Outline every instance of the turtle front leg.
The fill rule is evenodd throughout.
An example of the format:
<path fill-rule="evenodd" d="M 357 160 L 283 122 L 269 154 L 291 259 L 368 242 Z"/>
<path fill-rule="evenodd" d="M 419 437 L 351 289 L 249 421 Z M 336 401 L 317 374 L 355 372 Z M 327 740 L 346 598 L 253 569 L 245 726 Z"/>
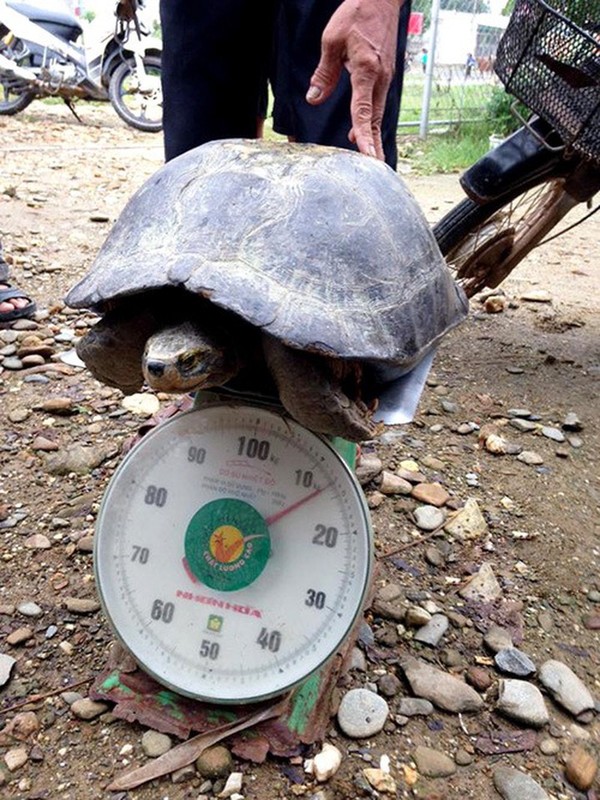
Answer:
<path fill-rule="evenodd" d="M 342 385 L 348 370 L 357 367 L 337 360 L 305 352 L 287 346 L 265 333 L 263 337 L 263 349 L 265 360 L 277 387 L 280 400 L 283 406 L 294 419 L 309 430 L 358 442 L 375 437 L 381 432 L 383 425 L 372 420 L 372 411 L 359 399 L 349 397 Z"/>
<path fill-rule="evenodd" d="M 120 389 L 124 394 L 132 394 L 142 387 L 144 380 L 142 372 L 142 357 L 148 337 L 152 335 L 160 325 L 155 315 L 146 309 L 133 309 L 123 308 L 110 311 L 77 342 L 76 351 L 96 379 L 109 386 Z"/>

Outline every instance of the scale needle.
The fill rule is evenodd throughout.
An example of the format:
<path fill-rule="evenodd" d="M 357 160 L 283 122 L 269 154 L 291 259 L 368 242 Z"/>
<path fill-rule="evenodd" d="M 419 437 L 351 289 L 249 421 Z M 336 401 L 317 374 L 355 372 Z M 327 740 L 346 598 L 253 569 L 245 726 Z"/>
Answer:
<path fill-rule="evenodd" d="M 273 514 L 264 520 L 268 526 L 270 526 L 278 521 L 285 516 L 311 500 L 333 484 L 329 483 L 324 486 L 315 490 L 289 506 Z"/>

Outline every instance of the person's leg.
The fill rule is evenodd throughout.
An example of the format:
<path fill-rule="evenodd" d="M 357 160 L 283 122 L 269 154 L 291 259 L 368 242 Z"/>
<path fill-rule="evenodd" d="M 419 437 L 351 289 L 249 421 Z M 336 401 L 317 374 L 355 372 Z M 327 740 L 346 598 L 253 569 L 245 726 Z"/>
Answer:
<path fill-rule="evenodd" d="M 208 141 L 226 138 L 254 138 L 257 134 L 257 123 L 263 102 L 272 42 L 273 19 L 278 0 L 262 0 L 258 3 L 238 0 L 161 0 L 160 8 L 163 43 L 162 64 L 163 106 L 163 123 L 166 159 L 168 160 Z"/>
<path fill-rule="evenodd" d="M 350 109 L 351 87 L 348 74 L 344 73 L 333 95 L 323 105 L 311 106 L 304 100 L 311 76 L 319 61 L 322 31 L 341 0 L 284 0 L 280 17 L 278 21 L 277 54 L 272 81 L 275 95 L 274 127 L 277 132 L 285 134 L 300 142 L 309 142 L 357 150 L 347 138 L 351 127 Z M 382 127 L 382 136 L 386 160 L 395 169 L 397 160 L 396 135 L 404 68 L 404 60 L 410 4 L 409 0 L 404 5 L 401 13 L 395 74 L 389 92 Z"/>
<path fill-rule="evenodd" d="M 8 281 L 9 275 L 9 267 L 3 256 L 2 245 L 0 241 L 0 323 L 33 316 L 36 310 L 36 306 L 29 296 L 22 291 L 12 286 Z"/>

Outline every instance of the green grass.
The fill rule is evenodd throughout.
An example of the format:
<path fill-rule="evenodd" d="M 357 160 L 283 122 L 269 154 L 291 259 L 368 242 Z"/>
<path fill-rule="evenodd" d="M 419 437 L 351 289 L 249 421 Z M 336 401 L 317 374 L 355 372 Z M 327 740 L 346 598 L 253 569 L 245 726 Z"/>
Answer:
<path fill-rule="evenodd" d="M 489 141 L 490 129 L 487 124 L 463 126 L 458 130 L 450 132 L 430 134 L 426 140 L 422 140 L 414 136 L 398 136 L 399 158 L 406 164 L 410 165 L 414 172 L 421 174 L 447 173 L 465 170 L 489 150 Z"/>

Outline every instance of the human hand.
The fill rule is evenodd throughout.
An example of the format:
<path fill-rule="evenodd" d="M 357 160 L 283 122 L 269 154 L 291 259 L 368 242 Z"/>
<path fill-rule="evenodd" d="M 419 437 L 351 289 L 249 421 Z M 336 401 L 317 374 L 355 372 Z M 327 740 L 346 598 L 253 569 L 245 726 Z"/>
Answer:
<path fill-rule="evenodd" d="M 118 0 L 115 13 L 118 18 L 124 21 L 132 21 L 135 17 L 138 5 L 137 0 Z"/>
<path fill-rule="evenodd" d="M 384 160 L 381 129 L 387 93 L 394 72 L 397 43 L 399 12 L 405 0 L 344 0 L 331 18 L 323 33 L 320 62 L 312 76 L 306 98 L 309 103 L 317 105 L 325 101 L 335 89 L 344 67 L 348 70 L 352 87 L 351 111 L 352 127 L 348 135 L 361 152 Z"/>

